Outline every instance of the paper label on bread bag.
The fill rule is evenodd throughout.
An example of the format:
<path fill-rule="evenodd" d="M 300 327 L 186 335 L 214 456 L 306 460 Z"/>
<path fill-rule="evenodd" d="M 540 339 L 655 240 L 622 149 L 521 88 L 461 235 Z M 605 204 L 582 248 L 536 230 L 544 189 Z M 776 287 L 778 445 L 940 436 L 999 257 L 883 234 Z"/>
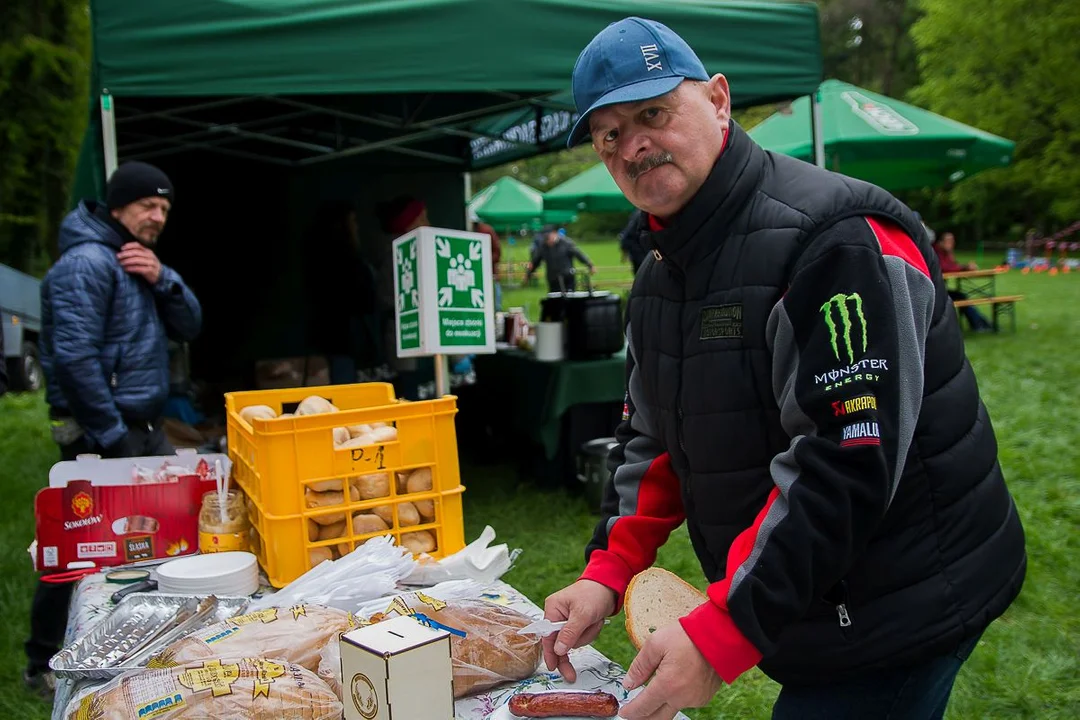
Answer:
<path fill-rule="evenodd" d="M 199 548 L 201 553 L 209 553 L 239 551 L 245 552 L 249 550 L 247 533 L 211 533 L 199 531 Z"/>

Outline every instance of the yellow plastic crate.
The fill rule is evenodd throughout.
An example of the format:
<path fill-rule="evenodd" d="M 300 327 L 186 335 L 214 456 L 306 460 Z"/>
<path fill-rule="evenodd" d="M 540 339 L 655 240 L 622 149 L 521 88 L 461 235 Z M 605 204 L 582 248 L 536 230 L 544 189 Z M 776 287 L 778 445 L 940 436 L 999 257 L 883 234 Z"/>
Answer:
<path fill-rule="evenodd" d="M 398 543 L 410 533 L 429 532 L 437 545 L 429 554 L 440 559 L 465 547 L 459 469 L 454 420 L 457 410 L 455 396 L 415 402 L 397 401 L 389 383 L 356 384 L 226 393 L 228 444 L 235 482 L 246 495 L 253 530 L 252 547 L 273 586 L 282 587 L 311 568 L 313 555 L 330 551 L 335 558 L 374 536 L 391 534 Z M 334 444 L 334 428 L 380 423 L 397 427 L 397 439 L 365 447 L 339 448 Z M 314 394 L 324 398 L 340 409 L 335 413 L 246 421 L 238 414 L 244 407 L 266 404 L 280 414 L 293 411 L 302 400 Z M 399 481 L 420 468 L 431 469 L 432 490 L 409 494 Z M 416 504 L 431 501 L 435 515 L 431 521 L 419 516 L 419 525 L 402 525 L 414 518 L 398 516 L 404 502 Z M 388 529 L 365 532 L 354 524 L 357 514 L 369 515 L 373 511 L 390 520 Z M 362 500 L 358 490 L 363 487 L 386 486 L 389 494 Z M 327 527 L 334 536 L 319 540 L 314 530 Z M 326 504 L 310 507 L 312 497 Z M 322 492 L 312 496 L 312 485 Z"/>

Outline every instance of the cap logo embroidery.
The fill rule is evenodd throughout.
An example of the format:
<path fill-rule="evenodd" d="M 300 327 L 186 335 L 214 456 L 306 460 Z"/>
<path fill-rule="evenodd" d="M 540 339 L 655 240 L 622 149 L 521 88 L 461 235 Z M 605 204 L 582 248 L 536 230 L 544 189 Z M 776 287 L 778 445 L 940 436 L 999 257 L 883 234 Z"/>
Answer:
<path fill-rule="evenodd" d="M 659 60 L 658 46 L 654 44 L 639 46 L 646 63 L 647 71 L 658 70 L 663 70 L 662 66 Z"/>

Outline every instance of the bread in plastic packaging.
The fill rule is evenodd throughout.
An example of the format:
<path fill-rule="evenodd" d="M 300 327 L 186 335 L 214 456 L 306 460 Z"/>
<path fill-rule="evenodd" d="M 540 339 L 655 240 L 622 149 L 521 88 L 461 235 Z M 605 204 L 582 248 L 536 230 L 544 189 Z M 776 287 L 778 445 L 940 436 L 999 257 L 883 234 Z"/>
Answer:
<path fill-rule="evenodd" d="M 464 638 L 454 633 L 451 638 L 454 696 L 457 698 L 486 690 L 505 682 L 528 678 L 536 672 L 542 656 L 541 639 L 534 635 L 520 635 L 517 631 L 532 623 L 531 618 L 515 610 L 482 601 L 459 601 L 427 615 L 441 625 L 465 632 Z"/>
<path fill-rule="evenodd" d="M 128 720 L 134 718 L 152 718 L 156 720 L 191 720 L 209 718 L 228 718 L 232 720 L 279 720 L 284 717 L 299 720 L 340 720 L 344 708 L 333 690 L 309 670 L 297 664 L 262 658 L 225 658 L 201 660 L 170 668 L 131 672 L 120 676 L 68 707 L 64 720 Z"/>
<path fill-rule="evenodd" d="M 272 607 L 232 618 L 210 625 L 174 642 L 156 654 L 146 665 L 150 668 L 165 668 L 217 656 L 278 658 L 303 666 L 314 673 L 318 668 L 321 649 L 328 643 L 357 625 L 349 612 L 335 608 L 311 604 L 299 604 L 288 607 Z"/>
<path fill-rule="evenodd" d="M 484 691 L 500 684 L 532 677 L 538 668 L 542 655 L 541 637 L 531 634 L 523 635 L 516 632 L 533 622 L 532 618 L 512 609 L 479 600 L 457 600 L 447 603 L 418 592 L 396 598 L 385 613 L 375 613 L 365 622 L 376 622 L 401 614 L 421 614 L 452 631 L 451 646 L 454 697 L 458 698 Z M 339 656 L 324 651 L 322 667 L 316 668 L 321 678 L 333 687 L 339 684 Z"/>

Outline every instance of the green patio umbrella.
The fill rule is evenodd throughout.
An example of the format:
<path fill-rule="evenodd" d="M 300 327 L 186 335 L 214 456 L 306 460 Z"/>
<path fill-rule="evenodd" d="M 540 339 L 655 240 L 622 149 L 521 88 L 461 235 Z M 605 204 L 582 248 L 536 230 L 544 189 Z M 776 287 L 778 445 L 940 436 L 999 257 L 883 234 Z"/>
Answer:
<path fill-rule="evenodd" d="M 547 223 L 562 224 L 575 221 L 576 217 L 574 212 L 561 211 L 545 212 L 543 202 L 543 193 L 509 176 L 504 176 L 473 196 L 468 205 L 469 213 L 499 229 L 515 229 L 525 227 L 535 228 Z"/>
<path fill-rule="evenodd" d="M 606 212 L 631 211 L 635 209 L 619 188 L 603 163 L 598 164 L 562 183 L 544 194 L 544 208 L 551 210 L 564 210 L 573 209 L 590 212 Z"/>
<path fill-rule="evenodd" d="M 1006 166 L 1010 163 L 1015 146 L 1013 142 L 914 106 L 835 80 L 827 80 L 820 85 L 820 102 L 826 168 L 870 182 L 892 191 L 928 187 L 941 187 L 988 169 Z M 751 130 L 749 134 L 763 148 L 813 162 L 810 99 L 803 97 L 793 102 L 788 110 L 775 113 Z"/>

